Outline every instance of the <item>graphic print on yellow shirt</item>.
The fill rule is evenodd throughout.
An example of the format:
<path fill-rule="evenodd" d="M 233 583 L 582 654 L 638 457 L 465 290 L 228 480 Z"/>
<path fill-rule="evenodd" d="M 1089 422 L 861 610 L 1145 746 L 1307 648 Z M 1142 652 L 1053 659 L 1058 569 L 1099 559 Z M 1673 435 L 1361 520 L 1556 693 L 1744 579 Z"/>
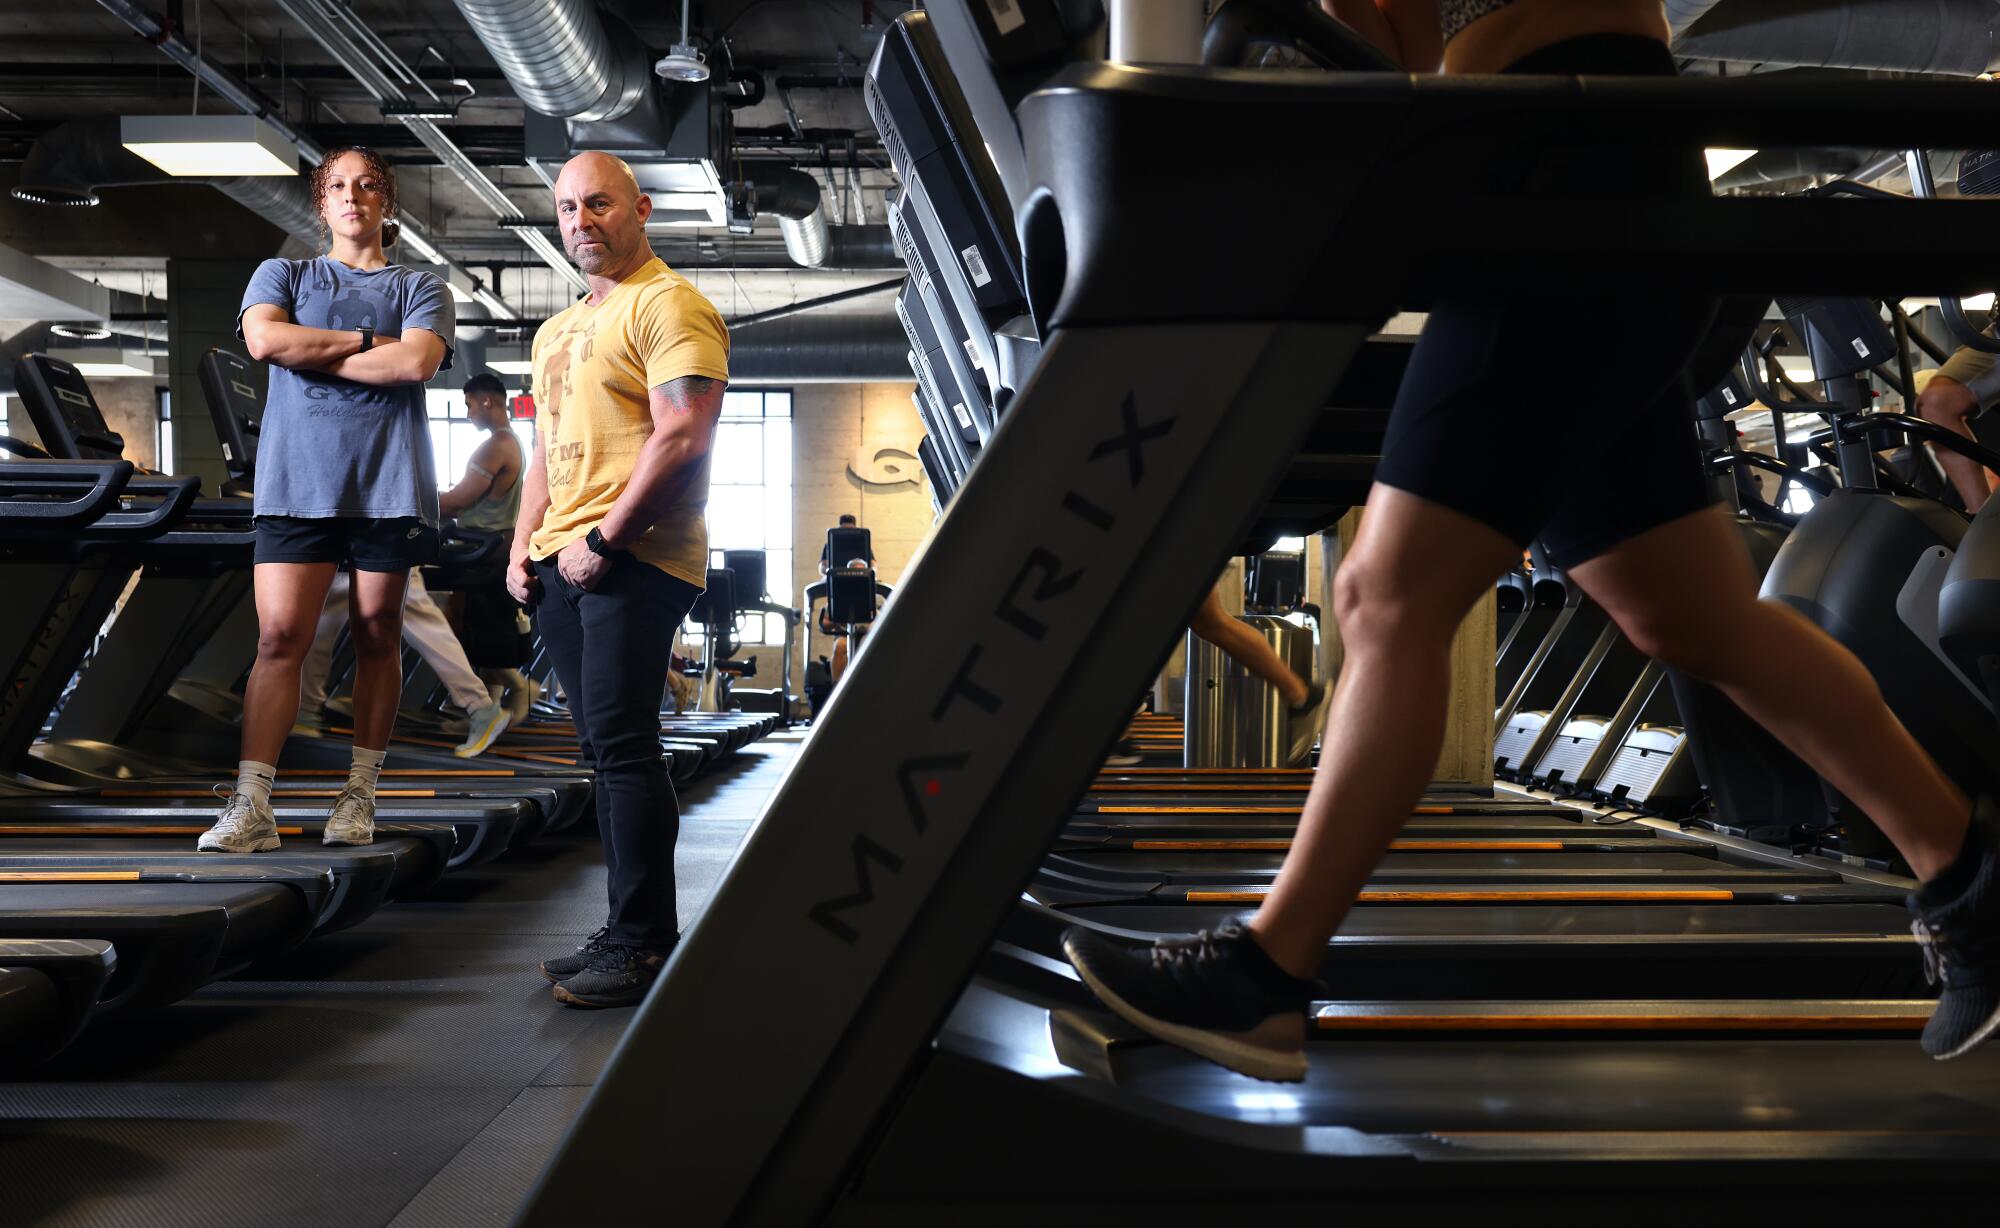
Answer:
<path fill-rule="evenodd" d="M 694 286 L 655 257 L 621 283 L 598 305 L 581 299 L 543 324 L 533 342 L 533 390 L 540 418 L 550 506 L 531 542 L 531 558 L 546 559 L 599 524 L 628 486 L 642 448 L 652 431 L 649 390 L 687 375 L 727 380 L 728 334 L 718 311 Z M 677 502 L 629 548 L 636 557 L 700 588 L 705 583 L 708 551 L 704 509 L 709 492 L 708 461 L 704 459 Z"/>

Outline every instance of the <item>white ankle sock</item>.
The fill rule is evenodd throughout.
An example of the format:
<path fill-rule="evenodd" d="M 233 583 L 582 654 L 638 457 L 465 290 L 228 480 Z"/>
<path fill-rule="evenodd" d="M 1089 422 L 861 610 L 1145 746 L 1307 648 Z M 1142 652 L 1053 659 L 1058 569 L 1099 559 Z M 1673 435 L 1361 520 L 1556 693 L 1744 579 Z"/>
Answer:
<path fill-rule="evenodd" d="M 372 798 L 377 787 L 379 776 L 386 754 L 386 750 L 370 750 L 356 746 L 353 750 L 349 776 L 345 788 L 360 791 Z"/>
<path fill-rule="evenodd" d="M 248 796 L 255 805 L 268 806 L 277 769 L 272 765 L 256 761 L 242 760 L 239 765 L 235 792 Z"/>

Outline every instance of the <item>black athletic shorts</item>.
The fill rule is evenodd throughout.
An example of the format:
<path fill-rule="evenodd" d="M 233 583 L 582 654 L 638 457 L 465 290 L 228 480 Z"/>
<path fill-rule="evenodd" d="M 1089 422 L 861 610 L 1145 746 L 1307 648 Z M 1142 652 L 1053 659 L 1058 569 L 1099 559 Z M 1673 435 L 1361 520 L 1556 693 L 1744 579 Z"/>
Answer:
<path fill-rule="evenodd" d="M 379 519 L 355 517 L 310 518 L 281 516 L 259 516 L 255 518 L 255 563 L 322 563 L 351 564 L 356 571 L 397 572 L 436 562 L 439 531 L 414 517 Z"/>
<path fill-rule="evenodd" d="M 1702 509 L 1712 501 L 1694 434 L 1693 396 L 1682 369 L 1714 320 L 1712 298 L 1651 292 L 1640 270 L 1627 294 L 1601 298 L 1523 293 L 1442 295 L 1434 302 L 1394 406 L 1375 480 L 1468 515 L 1524 547 L 1540 538 L 1555 566 L 1571 567 L 1651 529 Z M 1662 148 L 1636 140 L 1594 148 L 1523 148 L 1496 191 L 1617 196 L 1708 195 L 1705 165 L 1699 150 Z M 1507 70 L 1518 73 L 1673 76 L 1675 62 L 1658 41 L 1630 36 L 1593 36 L 1566 41 L 1533 54 Z"/>

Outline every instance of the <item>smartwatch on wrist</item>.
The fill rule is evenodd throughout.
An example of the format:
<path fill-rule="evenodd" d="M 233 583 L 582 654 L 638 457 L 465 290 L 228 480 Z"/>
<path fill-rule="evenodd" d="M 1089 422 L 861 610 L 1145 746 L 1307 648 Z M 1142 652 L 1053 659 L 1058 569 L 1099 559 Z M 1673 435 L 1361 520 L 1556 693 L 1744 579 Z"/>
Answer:
<path fill-rule="evenodd" d="M 363 326 L 357 329 L 361 339 L 360 352 L 366 352 L 372 348 L 375 340 L 375 330 L 371 327 Z"/>
<path fill-rule="evenodd" d="M 584 540 L 587 547 L 591 552 L 601 557 L 610 558 L 619 552 L 610 547 L 603 537 L 599 528 L 594 526 L 588 532 Z"/>

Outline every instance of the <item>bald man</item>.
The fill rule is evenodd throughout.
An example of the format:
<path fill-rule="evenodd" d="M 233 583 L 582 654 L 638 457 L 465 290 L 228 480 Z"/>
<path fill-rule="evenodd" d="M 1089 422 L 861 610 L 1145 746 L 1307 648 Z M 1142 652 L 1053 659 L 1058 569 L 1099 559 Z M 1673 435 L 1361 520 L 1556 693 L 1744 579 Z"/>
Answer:
<path fill-rule="evenodd" d="M 554 187 L 555 207 L 565 248 L 589 284 L 589 295 L 542 324 L 533 344 L 533 390 L 541 422 L 525 479 L 507 579 L 512 595 L 532 608 L 595 774 L 597 815 L 606 859 L 609 907 L 606 925 L 574 953 L 541 964 L 558 1002 L 584 1008 L 639 1003 L 678 940 L 674 859 L 680 814 L 659 743 L 659 716 L 674 635 L 705 584 L 708 551 L 705 517 L 711 444 L 727 381 L 728 335 L 714 305 L 654 255 L 643 228 L 652 208 L 624 161 L 588 152 L 566 163 Z"/>

